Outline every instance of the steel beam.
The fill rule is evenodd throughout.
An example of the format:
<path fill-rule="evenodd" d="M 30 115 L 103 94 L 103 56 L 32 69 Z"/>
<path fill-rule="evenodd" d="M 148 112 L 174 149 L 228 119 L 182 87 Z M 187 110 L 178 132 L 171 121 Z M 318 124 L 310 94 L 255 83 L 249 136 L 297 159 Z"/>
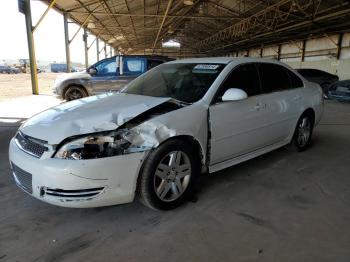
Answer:
<path fill-rule="evenodd" d="M 281 57 L 281 44 L 279 44 L 278 47 L 277 56 L 277 60 L 280 61 Z"/>
<path fill-rule="evenodd" d="M 295 9 L 296 0 L 281 0 L 274 4 L 270 5 L 264 9 L 254 14 L 215 33 L 211 36 L 204 39 L 196 44 L 198 48 L 202 49 L 211 47 L 217 43 L 226 41 L 229 42 L 236 42 L 232 40 L 235 40 L 245 38 L 249 33 L 253 32 L 262 31 L 266 31 L 275 33 L 275 30 L 285 22 L 292 14 L 296 12 Z M 297 11 L 304 11 L 309 9 L 312 4 L 316 4 L 322 0 L 315 0 L 314 3 L 312 1 L 306 2 L 302 5 L 298 5 Z"/>
<path fill-rule="evenodd" d="M 85 66 L 87 70 L 88 67 L 88 44 L 87 40 L 88 36 L 86 28 L 84 28 L 84 32 L 83 39 L 84 43 L 85 59 Z"/>
<path fill-rule="evenodd" d="M 66 66 L 67 73 L 71 72 L 71 68 L 70 53 L 70 46 L 69 35 L 68 20 L 68 16 L 70 16 L 66 13 L 63 14 L 64 22 L 64 27 L 65 43 L 66 61 L 67 68 Z"/>
<path fill-rule="evenodd" d="M 305 60 L 305 54 L 306 44 L 306 40 L 303 40 L 302 47 L 301 62 L 304 62 Z"/>
<path fill-rule="evenodd" d="M 161 24 L 159 29 L 155 40 L 153 46 L 152 54 L 154 50 L 158 41 L 158 39 L 164 24 L 167 17 L 172 4 L 173 0 L 169 0 L 168 3 L 167 7 L 164 14 Z"/>
<path fill-rule="evenodd" d="M 57 0 L 52 0 L 52 1 L 48 6 L 44 13 L 43 14 L 39 19 L 36 25 L 34 26 L 32 31 L 35 32 L 35 31 L 43 20 L 49 11 L 54 5 L 56 1 Z"/>
<path fill-rule="evenodd" d="M 169 15 L 166 17 L 171 18 L 176 18 L 193 19 L 214 20 L 233 20 L 237 21 L 237 16 L 223 16 L 193 15 L 186 16 L 184 15 Z M 151 17 L 160 18 L 164 16 L 165 15 L 159 14 L 138 14 L 120 13 L 110 12 L 112 13 L 108 13 L 108 15 L 120 17 L 126 16 L 131 17 Z M 73 11 L 70 13 L 74 14 L 78 14 L 85 15 L 89 14 L 89 12 L 83 11 Z M 97 11 L 99 12 L 94 12 L 94 15 L 105 15 L 106 13 Z"/>
<path fill-rule="evenodd" d="M 25 14 L 26 30 L 27 34 L 28 48 L 30 64 L 31 81 L 32 87 L 32 93 L 36 95 L 40 94 L 39 93 L 38 86 L 37 69 L 35 53 L 32 22 L 30 0 L 24 0 L 25 10 Z"/>
<path fill-rule="evenodd" d="M 340 32 L 338 39 L 337 47 L 337 51 L 336 56 L 337 60 L 339 60 L 341 55 L 342 44 L 343 40 L 343 35 L 345 34 L 341 33 Z"/>
<path fill-rule="evenodd" d="M 100 52 L 99 47 L 99 40 L 96 36 L 96 45 L 97 59 L 97 63 L 99 60 L 99 56 Z"/>

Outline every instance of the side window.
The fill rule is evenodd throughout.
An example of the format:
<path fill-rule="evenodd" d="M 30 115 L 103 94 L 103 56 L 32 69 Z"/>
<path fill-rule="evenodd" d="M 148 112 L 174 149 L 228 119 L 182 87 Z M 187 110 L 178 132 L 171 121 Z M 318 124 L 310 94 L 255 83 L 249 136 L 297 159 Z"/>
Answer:
<path fill-rule="evenodd" d="M 153 60 L 149 59 L 147 62 L 147 70 L 149 70 L 163 63 L 163 61 L 159 60 Z"/>
<path fill-rule="evenodd" d="M 303 81 L 295 74 L 291 71 L 286 69 L 289 75 L 291 86 L 291 88 L 300 88 L 304 86 Z"/>
<path fill-rule="evenodd" d="M 260 77 L 261 77 L 262 91 L 264 93 L 268 93 L 285 90 L 290 89 L 291 87 L 289 76 L 285 68 L 276 64 L 262 63 L 259 65 Z"/>
<path fill-rule="evenodd" d="M 145 68 L 145 60 L 142 58 L 125 58 L 124 61 L 124 68 L 123 70 L 125 75 L 138 75 L 143 73 Z"/>
<path fill-rule="evenodd" d="M 116 75 L 117 68 L 116 61 L 113 57 L 112 59 L 109 59 L 101 61 L 100 63 L 95 66 L 95 67 L 97 70 L 96 76 L 111 76 Z"/>
<path fill-rule="evenodd" d="M 253 96 L 260 94 L 260 89 L 259 78 L 257 70 L 255 64 L 244 64 L 246 65 L 241 65 L 234 69 L 223 83 L 217 96 L 217 98 L 221 98 L 228 89 L 233 88 L 241 89 L 245 91 L 248 95 L 248 97 Z"/>

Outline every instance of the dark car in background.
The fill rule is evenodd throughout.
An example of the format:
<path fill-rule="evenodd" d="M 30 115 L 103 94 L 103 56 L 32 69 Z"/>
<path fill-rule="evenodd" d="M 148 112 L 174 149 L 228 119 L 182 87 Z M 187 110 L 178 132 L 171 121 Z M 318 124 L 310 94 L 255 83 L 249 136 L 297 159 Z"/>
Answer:
<path fill-rule="evenodd" d="M 339 81 L 334 84 L 329 88 L 328 92 L 327 96 L 328 94 L 329 99 L 332 99 L 337 100 L 343 102 L 350 102 L 350 80 L 342 80 L 344 81 Z"/>
<path fill-rule="evenodd" d="M 165 62 L 173 60 L 167 57 L 161 56 L 131 55 L 127 55 L 123 56 L 116 56 L 104 59 L 87 68 L 87 70 L 83 72 L 69 73 L 62 75 L 56 79 L 53 89 L 53 92 L 65 100 L 69 101 L 82 98 L 88 96 L 113 91 L 118 91 L 131 81 L 147 71 Z"/>
<path fill-rule="evenodd" d="M 0 73 L 5 74 L 16 74 L 20 73 L 20 70 L 16 68 L 13 68 L 9 66 L 5 65 L 0 65 Z"/>
<path fill-rule="evenodd" d="M 328 90 L 330 86 L 339 80 L 339 76 L 331 74 L 327 72 L 317 69 L 310 69 L 304 68 L 306 69 L 297 69 L 298 73 L 300 74 L 309 81 L 312 82 L 319 84 L 322 88 L 325 95 L 326 98 L 327 96 Z"/>

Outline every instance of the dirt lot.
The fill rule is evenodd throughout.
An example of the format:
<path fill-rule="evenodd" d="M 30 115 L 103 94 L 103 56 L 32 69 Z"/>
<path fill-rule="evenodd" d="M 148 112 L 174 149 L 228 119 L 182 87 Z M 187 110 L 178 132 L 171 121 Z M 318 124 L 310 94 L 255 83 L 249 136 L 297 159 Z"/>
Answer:
<path fill-rule="evenodd" d="M 2 101 L 13 98 L 23 96 L 27 96 L 32 94 L 31 81 L 30 74 L 0 74 L 0 101 Z M 39 94 L 53 94 L 51 89 L 54 81 L 59 74 L 57 73 L 38 73 L 39 89 Z"/>

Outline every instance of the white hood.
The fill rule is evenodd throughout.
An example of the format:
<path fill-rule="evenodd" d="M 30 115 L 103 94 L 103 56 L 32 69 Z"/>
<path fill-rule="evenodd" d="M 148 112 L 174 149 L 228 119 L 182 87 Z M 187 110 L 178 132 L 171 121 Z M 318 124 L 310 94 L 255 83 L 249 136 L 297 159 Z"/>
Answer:
<path fill-rule="evenodd" d="M 26 135 L 46 141 L 50 144 L 58 144 L 64 139 L 71 136 L 96 132 L 101 131 L 114 130 L 126 122 L 149 109 L 170 100 L 170 98 L 161 98 L 135 95 L 125 94 L 114 94 L 108 93 L 68 102 L 49 109 L 34 116 L 25 122 L 20 129 Z"/>

